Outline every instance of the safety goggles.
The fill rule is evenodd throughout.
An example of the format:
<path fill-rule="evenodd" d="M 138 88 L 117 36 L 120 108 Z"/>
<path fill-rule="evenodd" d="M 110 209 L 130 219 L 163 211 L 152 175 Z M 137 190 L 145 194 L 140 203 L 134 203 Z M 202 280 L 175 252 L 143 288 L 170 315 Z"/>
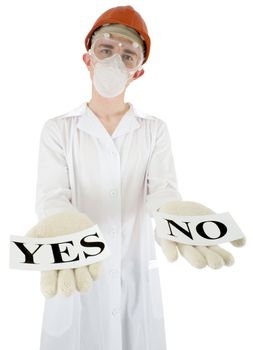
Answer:
<path fill-rule="evenodd" d="M 109 33 L 104 33 L 95 38 L 89 51 L 92 56 L 98 61 L 102 61 L 106 59 L 110 58 L 117 54 L 121 56 L 122 61 L 125 65 L 128 70 L 135 70 L 140 69 L 144 58 L 143 53 L 142 47 L 136 42 L 132 41 L 129 39 L 121 36 L 120 38 L 112 38 Z"/>

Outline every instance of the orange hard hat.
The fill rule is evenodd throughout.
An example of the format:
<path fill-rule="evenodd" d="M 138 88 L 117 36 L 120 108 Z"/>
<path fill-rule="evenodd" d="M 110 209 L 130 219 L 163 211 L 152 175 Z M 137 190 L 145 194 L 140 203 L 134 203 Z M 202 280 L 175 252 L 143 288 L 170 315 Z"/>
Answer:
<path fill-rule="evenodd" d="M 149 55 L 151 42 L 148 33 L 147 27 L 143 19 L 139 13 L 131 6 L 117 6 L 106 11 L 97 19 L 92 28 L 87 35 L 85 39 L 85 46 L 88 52 L 91 45 L 91 37 L 94 31 L 103 25 L 106 24 L 118 23 L 119 24 L 125 25 L 137 31 L 142 38 L 145 44 L 145 54 L 143 64 L 147 61 Z"/>

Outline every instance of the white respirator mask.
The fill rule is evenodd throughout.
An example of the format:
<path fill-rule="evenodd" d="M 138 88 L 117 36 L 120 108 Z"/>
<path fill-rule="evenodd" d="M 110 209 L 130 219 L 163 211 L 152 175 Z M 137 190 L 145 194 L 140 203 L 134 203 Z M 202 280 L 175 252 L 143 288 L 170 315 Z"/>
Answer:
<path fill-rule="evenodd" d="M 112 57 L 107 59 L 104 59 L 103 62 L 96 62 L 94 68 L 93 83 L 97 91 L 101 96 L 111 98 L 120 95 L 124 90 L 128 81 L 132 76 L 127 69 L 123 63 L 120 55 L 117 54 Z"/>

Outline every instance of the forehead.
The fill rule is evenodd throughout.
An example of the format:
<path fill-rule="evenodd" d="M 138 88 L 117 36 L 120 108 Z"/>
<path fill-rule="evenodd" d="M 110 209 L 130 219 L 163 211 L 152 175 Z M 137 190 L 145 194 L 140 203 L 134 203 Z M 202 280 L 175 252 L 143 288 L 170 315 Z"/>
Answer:
<path fill-rule="evenodd" d="M 114 33 L 110 33 L 110 38 L 113 39 L 121 41 L 123 43 L 125 43 L 129 45 L 130 43 L 130 45 L 133 44 L 133 40 L 122 35 L 123 34 Z"/>

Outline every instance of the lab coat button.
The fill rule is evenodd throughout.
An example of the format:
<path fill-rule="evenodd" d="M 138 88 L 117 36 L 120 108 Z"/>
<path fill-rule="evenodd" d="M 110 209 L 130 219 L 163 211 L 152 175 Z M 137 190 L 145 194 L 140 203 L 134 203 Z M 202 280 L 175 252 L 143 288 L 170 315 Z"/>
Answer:
<path fill-rule="evenodd" d="M 111 190 L 110 194 L 111 194 L 112 197 L 115 197 L 117 193 L 117 191 L 115 190 Z"/>
<path fill-rule="evenodd" d="M 115 151 L 111 151 L 111 155 L 115 157 L 117 156 L 117 153 Z"/>
<path fill-rule="evenodd" d="M 120 310 L 119 307 L 115 307 L 112 311 L 112 315 L 115 316 L 118 314 L 119 314 Z"/>
<path fill-rule="evenodd" d="M 111 269 L 110 272 L 111 276 L 117 276 L 119 274 L 119 270 L 115 269 Z"/>

